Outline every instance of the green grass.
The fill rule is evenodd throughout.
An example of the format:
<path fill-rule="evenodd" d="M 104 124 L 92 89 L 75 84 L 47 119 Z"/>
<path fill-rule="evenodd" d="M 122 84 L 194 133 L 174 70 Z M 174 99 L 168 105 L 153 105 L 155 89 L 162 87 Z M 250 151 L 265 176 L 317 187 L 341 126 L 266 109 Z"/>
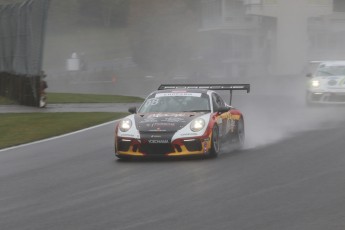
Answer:
<path fill-rule="evenodd" d="M 48 92 L 47 95 L 48 104 L 71 103 L 122 103 L 143 102 L 143 98 L 130 96 L 110 95 L 87 94 L 83 94 L 61 93 L 52 93 Z M 6 105 L 19 104 L 6 98 L 0 96 L 0 105 Z"/>
<path fill-rule="evenodd" d="M 124 116 L 128 113 L 111 113 L 105 112 L 79 113 L 75 112 L 73 113 L 24 113 L 18 114 L 16 113 L 0 114 L 0 149 L 43 139 L 67 133 L 89 127 L 109 121 L 115 120 Z"/>
<path fill-rule="evenodd" d="M 138 97 L 127 96 L 113 95 L 107 95 L 87 94 L 83 94 L 61 93 L 47 93 L 47 98 L 48 104 L 67 103 L 125 103 L 138 102 L 142 102 L 143 100 L 142 98 Z"/>
<path fill-rule="evenodd" d="M 126 113 L 95 112 L 87 113 L 80 113 L 74 112 L 72 113 L 23 113 L 19 114 L 15 113 L 8 113 L 0 114 L 0 149 L 26 143 L 51 137 L 78 130 L 95 125 L 120 118 L 128 114 Z M 121 103 L 142 102 L 143 98 L 136 97 L 112 95 L 80 94 L 58 93 L 48 93 L 48 104 L 61 103 Z M 5 105 L 18 104 L 3 97 L 0 97 L 0 104 Z"/>

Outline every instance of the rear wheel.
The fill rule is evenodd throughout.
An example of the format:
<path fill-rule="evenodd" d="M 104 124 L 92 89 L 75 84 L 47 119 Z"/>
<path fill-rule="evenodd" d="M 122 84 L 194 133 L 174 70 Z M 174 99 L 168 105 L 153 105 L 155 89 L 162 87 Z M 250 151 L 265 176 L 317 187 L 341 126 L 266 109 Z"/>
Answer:
<path fill-rule="evenodd" d="M 212 130 L 211 144 L 211 148 L 210 151 L 209 156 L 214 158 L 217 157 L 220 151 L 220 144 L 219 133 L 219 129 L 217 125 L 215 125 Z"/>
<path fill-rule="evenodd" d="M 244 146 L 245 137 L 244 120 L 242 116 L 238 122 L 237 120 L 236 132 L 235 136 L 238 147 L 237 145 L 237 149 L 242 149 Z"/>

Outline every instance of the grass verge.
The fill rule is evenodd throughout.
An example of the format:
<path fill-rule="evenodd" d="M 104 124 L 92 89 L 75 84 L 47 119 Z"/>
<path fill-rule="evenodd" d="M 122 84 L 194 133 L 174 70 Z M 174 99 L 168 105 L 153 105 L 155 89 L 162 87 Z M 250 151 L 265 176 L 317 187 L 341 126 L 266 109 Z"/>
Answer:
<path fill-rule="evenodd" d="M 48 103 L 54 104 L 61 103 L 124 103 L 141 102 L 144 100 L 143 99 L 139 97 L 127 96 L 113 95 L 109 95 L 87 94 L 83 94 L 61 93 L 47 93 L 47 99 Z"/>
<path fill-rule="evenodd" d="M 71 113 L 23 113 L 19 114 L 15 113 L 4 114 L 0 114 L 0 149 L 31 142 L 67 133 L 75 131 L 92 126 L 124 117 L 128 113 L 116 113 L 100 112 L 84 113 L 75 112 Z"/>
<path fill-rule="evenodd" d="M 143 102 L 143 98 L 131 96 L 111 95 L 86 94 L 61 93 L 54 93 L 48 92 L 47 95 L 48 104 L 73 103 L 130 103 Z M 4 97 L 0 96 L 0 105 L 8 105 L 19 104 L 15 102 Z"/>

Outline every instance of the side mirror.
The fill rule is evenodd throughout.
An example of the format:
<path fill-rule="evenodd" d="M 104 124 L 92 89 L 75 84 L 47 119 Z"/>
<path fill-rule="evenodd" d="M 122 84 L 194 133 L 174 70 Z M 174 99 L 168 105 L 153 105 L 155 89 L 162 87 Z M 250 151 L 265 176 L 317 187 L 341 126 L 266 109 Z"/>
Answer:
<path fill-rule="evenodd" d="M 222 113 L 228 112 L 230 109 L 231 108 L 226 106 L 222 106 L 218 108 L 217 111 L 217 112 Z"/>
<path fill-rule="evenodd" d="M 307 76 L 305 77 L 312 78 L 312 73 L 309 73 L 305 75 Z"/>
<path fill-rule="evenodd" d="M 137 108 L 135 107 L 130 107 L 128 110 L 129 113 L 134 114 L 137 112 Z"/>

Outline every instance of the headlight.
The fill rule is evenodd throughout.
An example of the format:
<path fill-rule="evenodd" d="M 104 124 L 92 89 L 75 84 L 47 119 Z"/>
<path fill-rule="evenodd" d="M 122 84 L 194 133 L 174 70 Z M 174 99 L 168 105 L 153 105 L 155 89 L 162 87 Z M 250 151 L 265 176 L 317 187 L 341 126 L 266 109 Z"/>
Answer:
<path fill-rule="evenodd" d="M 203 129 L 205 125 L 205 120 L 201 118 L 198 118 L 194 119 L 191 123 L 190 128 L 193 132 L 197 132 Z"/>
<path fill-rule="evenodd" d="M 120 121 L 119 128 L 122 132 L 127 132 L 132 126 L 132 122 L 131 120 L 127 118 L 128 119 L 122 119 L 124 120 Z"/>
<path fill-rule="evenodd" d="M 311 86 L 315 88 L 319 87 L 320 85 L 320 81 L 318 80 L 312 80 L 311 82 Z"/>

